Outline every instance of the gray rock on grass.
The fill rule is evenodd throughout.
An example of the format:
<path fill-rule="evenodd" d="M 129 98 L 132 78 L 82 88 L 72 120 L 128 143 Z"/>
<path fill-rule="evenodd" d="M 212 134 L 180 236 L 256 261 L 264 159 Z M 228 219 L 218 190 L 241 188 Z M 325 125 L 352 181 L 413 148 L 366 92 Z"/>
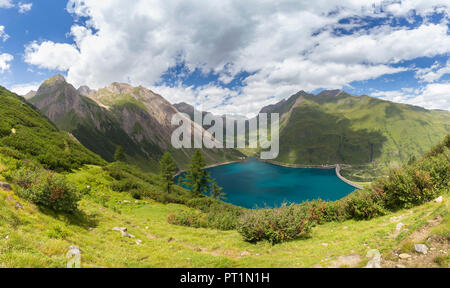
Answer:
<path fill-rule="evenodd" d="M 424 254 L 424 255 L 428 253 L 428 247 L 426 245 L 422 244 L 415 244 L 414 247 L 415 251 L 419 253 Z"/>

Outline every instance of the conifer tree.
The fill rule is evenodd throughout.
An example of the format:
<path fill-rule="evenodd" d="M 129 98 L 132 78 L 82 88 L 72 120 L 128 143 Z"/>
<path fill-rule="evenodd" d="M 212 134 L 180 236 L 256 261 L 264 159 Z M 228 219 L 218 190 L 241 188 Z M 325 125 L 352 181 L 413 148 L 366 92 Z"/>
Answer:
<path fill-rule="evenodd" d="M 115 161 L 121 162 L 125 162 L 126 160 L 126 159 L 123 147 L 122 146 L 118 146 L 115 151 L 114 156 Z"/>
<path fill-rule="evenodd" d="M 206 162 L 200 150 L 196 150 L 193 155 L 191 159 L 191 163 L 187 172 L 185 178 L 184 184 L 191 190 L 194 195 L 199 196 L 203 194 L 207 194 L 210 186 L 211 181 L 210 174 L 206 171 L 202 169 L 206 166 Z"/>
<path fill-rule="evenodd" d="M 219 200 L 225 200 L 226 198 L 226 193 L 222 191 L 224 189 L 218 185 L 215 181 L 212 181 L 211 187 L 209 195 L 211 198 Z"/>
<path fill-rule="evenodd" d="M 174 182 L 173 178 L 176 172 L 177 168 L 170 153 L 166 152 L 162 157 L 160 161 L 160 174 L 162 182 L 162 184 L 167 193 L 170 193 Z"/>

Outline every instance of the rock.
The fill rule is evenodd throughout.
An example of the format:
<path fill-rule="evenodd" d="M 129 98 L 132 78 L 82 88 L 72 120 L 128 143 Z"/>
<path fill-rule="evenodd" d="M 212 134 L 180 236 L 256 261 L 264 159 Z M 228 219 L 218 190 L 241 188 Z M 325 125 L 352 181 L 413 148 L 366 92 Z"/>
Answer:
<path fill-rule="evenodd" d="M 367 264 L 364 268 L 381 268 L 381 254 L 378 249 L 373 249 L 369 251 L 368 252 L 366 256 L 368 258 L 372 258 Z"/>
<path fill-rule="evenodd" d="M 9 235 L 8 234 L 5 238 L 5 240 L 8 240 L 9 239 Z"/>
<path fill-rule="evenodd" d="M 121 232 L 126 232 L 127 230 L 127 228 L 125 227 L 115 227 L 111 230 Z"/>
<path fill-rule="evenodd" d="M 15 208 L 16 210 L 19 209 L 24 210 L 24 206 L 19 202 L 16 202 Z"/>
<path fill-rule="evenodd" d="M 90 228 L 89 226 L 88 231 L 93 231 L 95 229 L 91 227 Z"/>
<path fill-rule="evenodd" d="M 142 240 L 137 239 L 136 242 L 137 246 L 138 245 L 142 244 Z"/>
<path fill-rule="evenodd" d="M 243 257 L 245 256 L 249 256 L 251 254 L 247 251 L 244 251 L 239 255 Z"/>
<path fill-rule="evenodd" d="M 406 266 L 401 264 L 398 264 L 394 267 L 397 268 L 408 268 Z"/>
<path fill-rule="evenodd" d="M 127 233 L 123 231 L 122 232 L 122 237 L 131 238 L 135 238 L 135 236 L 131 234 Z"/>
<path fill-rule="evenodd" d="M 130 203 L 132 202 L 128 200 L 124 200 L 123 203 Z"/>
<path fill-rule="evenodd" d="M 443 201 L 443 197 L 441 196 L 437 198 L 433 201 L 436 203 L 442 203 Z"/>
<path fill-rule="evenodd" d="M 404 253 L 403 253 L 399 255 L 399 258 L 402 259 L 407 259 L 411 258 L 411 255 Z"/>
<path fill-rule="evenodd" d="M 427 254 L 428 252 L 428 247 L 426 245 L 422 244 L 415 244 L 414 247 L 416 252 L 423 254 Z"/>
<path fill-rule="evenodd" d="M 9 183 L 0 182 L 0 189 L 2 189 L 7 191 L 11 191 L 12 189 L 12 188 Z"/>

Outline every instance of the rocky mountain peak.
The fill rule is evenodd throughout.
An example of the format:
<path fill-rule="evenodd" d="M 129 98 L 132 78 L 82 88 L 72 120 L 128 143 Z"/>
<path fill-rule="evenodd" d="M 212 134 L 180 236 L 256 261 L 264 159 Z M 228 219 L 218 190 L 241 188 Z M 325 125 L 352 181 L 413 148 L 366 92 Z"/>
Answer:
<path fill-rule="evenodd" d="M 66 83 L 66 81 L 65 77 L 59 74 L 57 74 L 53 76 L 44 81 L 44 83 L 42 84 L 53 85 L 51 86 L 56 85 L 63 83 Z"/>
<path fill-rule="evenodd" d="M 336 97 L 341 95 L 341 94 L 345 92 L 341 90 L 325 90 L 316 95 L 319 97 Z"/>
<path fill-rule="evenodd" d="M 24 98 L 28 100 L 34 97 L 35 96 L 36 96 L 37 91 L 31 90 L 33 91 L 28 92 L 27 94 L 23 95 Z"/>
<path fill-rule="evenodd" d="M 77 91 L 78 91 L 79 94 L 86 97 L 90 97 L 89 96 L 93 90 L 91 90 L 88 86 L 82 85 L 84 86 L 80 86 Z"/>
<path fill-rule="evenodd" d="M 124 83 L 115 82 L 110 85 L 104 88 L 105 89 L 115 94 L 129 94 L 133 92 L 134 87 L 129 84 L 125 83 Z"/>

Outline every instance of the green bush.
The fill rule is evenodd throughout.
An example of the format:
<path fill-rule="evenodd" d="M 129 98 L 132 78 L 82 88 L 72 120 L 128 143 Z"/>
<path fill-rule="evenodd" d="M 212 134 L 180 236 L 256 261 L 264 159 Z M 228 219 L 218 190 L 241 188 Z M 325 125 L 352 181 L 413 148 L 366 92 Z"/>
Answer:
<path fill-rule="evenodd" d="M 406 208 L 410 208 L 421 204 L 433 199 L 436 195 L 429 173 L 421 170 L 417 170 L 412 167 L 407 167 L 404 169 L 397 169 L 390 172 L 389 179 L 382 181 L 382 188 L 386 195 L 386 206 L 392 210 Z"/>
<path fill-rule="evenodd" d="M 293 205 L 275 209 L 257 210 L 249 211 L 241 216 L 239 220 L 238 229 L 239 233 L 243 236 L 244 240 L 253 243 L 264 240 L 266 240 L 273 244 L 279 243 L 284 241 L 296 239 L 309 233 L 313 225 L 313 223 L 308 219 L 306 209 L 303 208 L 306 206 Z"/>
<path fill-rule="evenodd" d="M 183 211 L 175 215 L 175 214 L 171 213 L 167 218 L 167 222 L 174 225 L 185 226 L 197 228 L 204 228 L 208 227 L 208 222 L 204 214 L 190 211 Z"/>
<path fill-rule="evenodd" d="M 37 205 L 48 208 L 52 210 L 57 211 L 72 213 L 76 211 L 78 201 L 81 200 L 81 196 L 73 185 L 66 181 L 65 177 L 56 173 L 44 170 L 34 170 L 24 167 L 10 174 L 9 177 L 19 188 L 17 192 L 20 197 L 24 198 Z"/>
<path fill-rule="evenodd" d="M 381 216 L 386 214 L 386 210 L 384 207 L 384 203 L 383 196 L 377 194 L 372 191 L 364 190 L 356 191 L 343 200 L 345 209 L 346 209 L 345 218 L 347 219 L 366 220 Z"/>

